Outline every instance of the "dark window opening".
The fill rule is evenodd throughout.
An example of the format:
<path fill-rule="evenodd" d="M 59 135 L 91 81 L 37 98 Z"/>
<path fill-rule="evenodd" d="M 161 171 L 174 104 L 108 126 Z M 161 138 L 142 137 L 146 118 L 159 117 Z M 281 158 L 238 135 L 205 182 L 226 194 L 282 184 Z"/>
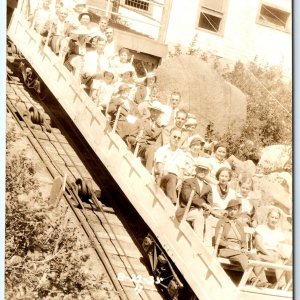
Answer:
<path fill-rule="evenodd" d="M 260 23 L 282 29 L 285 29 L 287 24 L 288 19 L 290 15 L 290 13 L 276 8 L 265 5 L 263 5 L 262 4 L 260 13 L 259 18 Z"/>
<path fill-rule="evenodd" d="M 219 17 L 215 16 L 202 12 L 201 11 L 199 22 L 199 27 L 205 29 L 215 32 L 218 32 L 220 28 L 221 20 L 223 20 Z"/>
<path fill-rule="evenodd" d="M 135 8 L 147 11 L 149 10 L 149 2 L 138 0 L 125 0 L 125 5 L 131 6 Z"/>

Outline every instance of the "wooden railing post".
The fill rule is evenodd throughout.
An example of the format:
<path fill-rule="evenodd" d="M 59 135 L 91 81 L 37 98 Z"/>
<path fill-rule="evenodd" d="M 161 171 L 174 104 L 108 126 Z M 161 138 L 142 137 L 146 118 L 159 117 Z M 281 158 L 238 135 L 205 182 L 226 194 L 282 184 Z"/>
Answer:
<path fill-rule="evenodd" d="M 188 202 L 186 207 L 185 210 L 183 217 L 181 221 L 182 222 L 186 220 L 188 212 L 189 212 L 195 192 L 194 188 L 191 192 L 191 194 L 190 194 Z"/>

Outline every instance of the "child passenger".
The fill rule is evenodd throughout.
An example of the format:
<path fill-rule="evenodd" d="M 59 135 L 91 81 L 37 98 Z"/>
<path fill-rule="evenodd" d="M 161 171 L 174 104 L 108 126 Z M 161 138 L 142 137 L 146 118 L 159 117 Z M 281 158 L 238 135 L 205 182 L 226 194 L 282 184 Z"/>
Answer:
<path fill-rule="evenodd" d="M 128 49 L 124 48 L 121 48 L 118 53 L 119 55 L 112 58 L 110 62 L 110 66 L 115 69 L 115 70 L 120 76 L 123 72 L 123 68 L 128 68 L 128 65 L 130 65 L 129 61 L 130 57 L 130 53 Z"/>
<path fill-rule="evenodd" d="M 91 90 L 92 88 L 91 96 L 97 107 L 98 107 L 102 110 L 106 111 L 106 109 L 111 99 L 115 89 L 114 83 L 116 82 L 117 78 L 117 76 L 114 71 L 110 68 L 105 68 L 100 74 L 100 79 L 94 79 L 92 85 Z"/>
<path fill-rule="evenodd" d="M 226 258 L 233 261 L 237 261 L 241 266 L 244 271 L 248 269 L 248 259 L 259 260 L 258 256 L 255 254 L 250 254 L 247 250 L 247 245 L 243 225 L 238 221 L 238 217 L 241 211 L 241 201 L 234 199 L 229 201 L 226 208 L 227 216 L 219 220 L 216 227 L 216 241 L 220 240 L 219 245 L 219 251 L 218 256 Z M 256 284 L 256 287 L 267 287 L 270 285 L 267 280 L 264 271 L 260 274 L 262 268 L 258 267 L 254 267 L 253 270 L 249 276 L 249 283 L 253 284 L 257 276 L 259 276 L 259 279 Z"/>
<path fill-rule="evenodd" d="M 255 218 L 255 208 L 253 204 L 253 200 L 250 195 L 251 191 L 253 191 L 253 180 L 247 176 L 243 176 L 239 179 L 238 184 L 238 189 L 236 194 L 237 200 L 238 198 L 241 202 L 241 212 L 240 221 L 246 225 L 254 227 L 258 226 L 257 225 L 257 221 Z"/>

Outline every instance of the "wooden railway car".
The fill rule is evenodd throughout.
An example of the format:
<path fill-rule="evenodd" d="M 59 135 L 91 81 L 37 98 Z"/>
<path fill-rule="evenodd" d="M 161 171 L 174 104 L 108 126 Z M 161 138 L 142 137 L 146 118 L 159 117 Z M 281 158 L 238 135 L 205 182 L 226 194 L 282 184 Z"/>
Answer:
<path fill-rule="evenodd" d="M 173 299 L 180 298 L 181 290 L 188 288 L 193 292 L 189 299 L 212 300 L 226 299 L 239 300 L 264 300 L 291 299 L 293 295 L 291 290 L 279 290 L 267 288 L 260 289 L 254 286 L 247 285 L 247 281 L 249 272 L 245 272 L 239 284 L 235 284 L 222 267 L 218 259 L 200 241 L 189 224 L 184 220 L 179 223 L 175 218 L 175 207 L 156 184 L 152 177 L 133 153 L 128 150 L 126 145 L 116 133 L 107 129 L 105 116 L 97 109 L 94 103 L 80 86 L 73 76 L 59 60 L 49 47 L 45 46 L 41 42 L 41 36 L 31 28 L 29 23 L 22 13 L 24 1 L 19 1 L 11 20 L 7 33 L 10 38 L 24 57 L 30 66 L 49 89 L 85 138 L 87 142 L 105 166 L 136 210 L 153 233 L 145 238 L 143 247 L 150 260 L 155 277 L 165 279 L 164 271 L 171 275 L 171 279 L 166 282 L 158 282 L 166 288 Z M 292 267 L 260 263 L 263 268 L 280 268 L 288 272 L 292 272 Z M 173 263 L 189 286 L 184 286 L 172 267 Z M 251 267 L 258 262 L 252 262 Z"/>

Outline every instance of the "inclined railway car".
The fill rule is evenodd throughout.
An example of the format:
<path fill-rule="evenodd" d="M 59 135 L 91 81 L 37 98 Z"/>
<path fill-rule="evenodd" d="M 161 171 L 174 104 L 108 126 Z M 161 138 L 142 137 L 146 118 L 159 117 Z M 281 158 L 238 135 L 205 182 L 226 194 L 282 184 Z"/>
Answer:
<path fill-rule="evenodd" d="M 226 260 L 219 260 L 213 251 L 204 246 L 191 227 L 184 219 L 179 223 L 175 218 L 175 208 L 155 182 L 153 178 L 133 153 L 128 150 L 127 146 L 114 130 L 108 130 L 105 116 L 97 109 L 95 104 L 81 87 L 72 75 L 47 45 L 41 43 L 41 36 L 31 27 L 24 14 L 26 2 L 21 0 L 14 12 L 9 25 L 7 33 L 9 37 L 23 57 L 24 81 L 30 76 L 32 85 L 36 81 L 37 91 L 42 95 L 41 82 L 45 84 L 77 127 L 87 142 L 105 166 L 124 193 L 132 205 L 148 226 L 151 232 L 145 238 L 142 245 L 158 284 L 167 290 L 172 299 L 193 299 L 208 300 L 231 299 L 256 300 L 292 299 L 291 282 L 290 287 L 285 290 L 280 290 L 272 288 L 259 288 L 247 284 L 249 272 L 240 273 L 241 278 L 238 284 L 222 267 L 226 266 L 230 269 L 239 269 Z M 249 268 L 258 265 L 272 274 L 277 267 L 287 272 L 292 272 L 292 266 L 269 264 L 251 261 Z"/>

